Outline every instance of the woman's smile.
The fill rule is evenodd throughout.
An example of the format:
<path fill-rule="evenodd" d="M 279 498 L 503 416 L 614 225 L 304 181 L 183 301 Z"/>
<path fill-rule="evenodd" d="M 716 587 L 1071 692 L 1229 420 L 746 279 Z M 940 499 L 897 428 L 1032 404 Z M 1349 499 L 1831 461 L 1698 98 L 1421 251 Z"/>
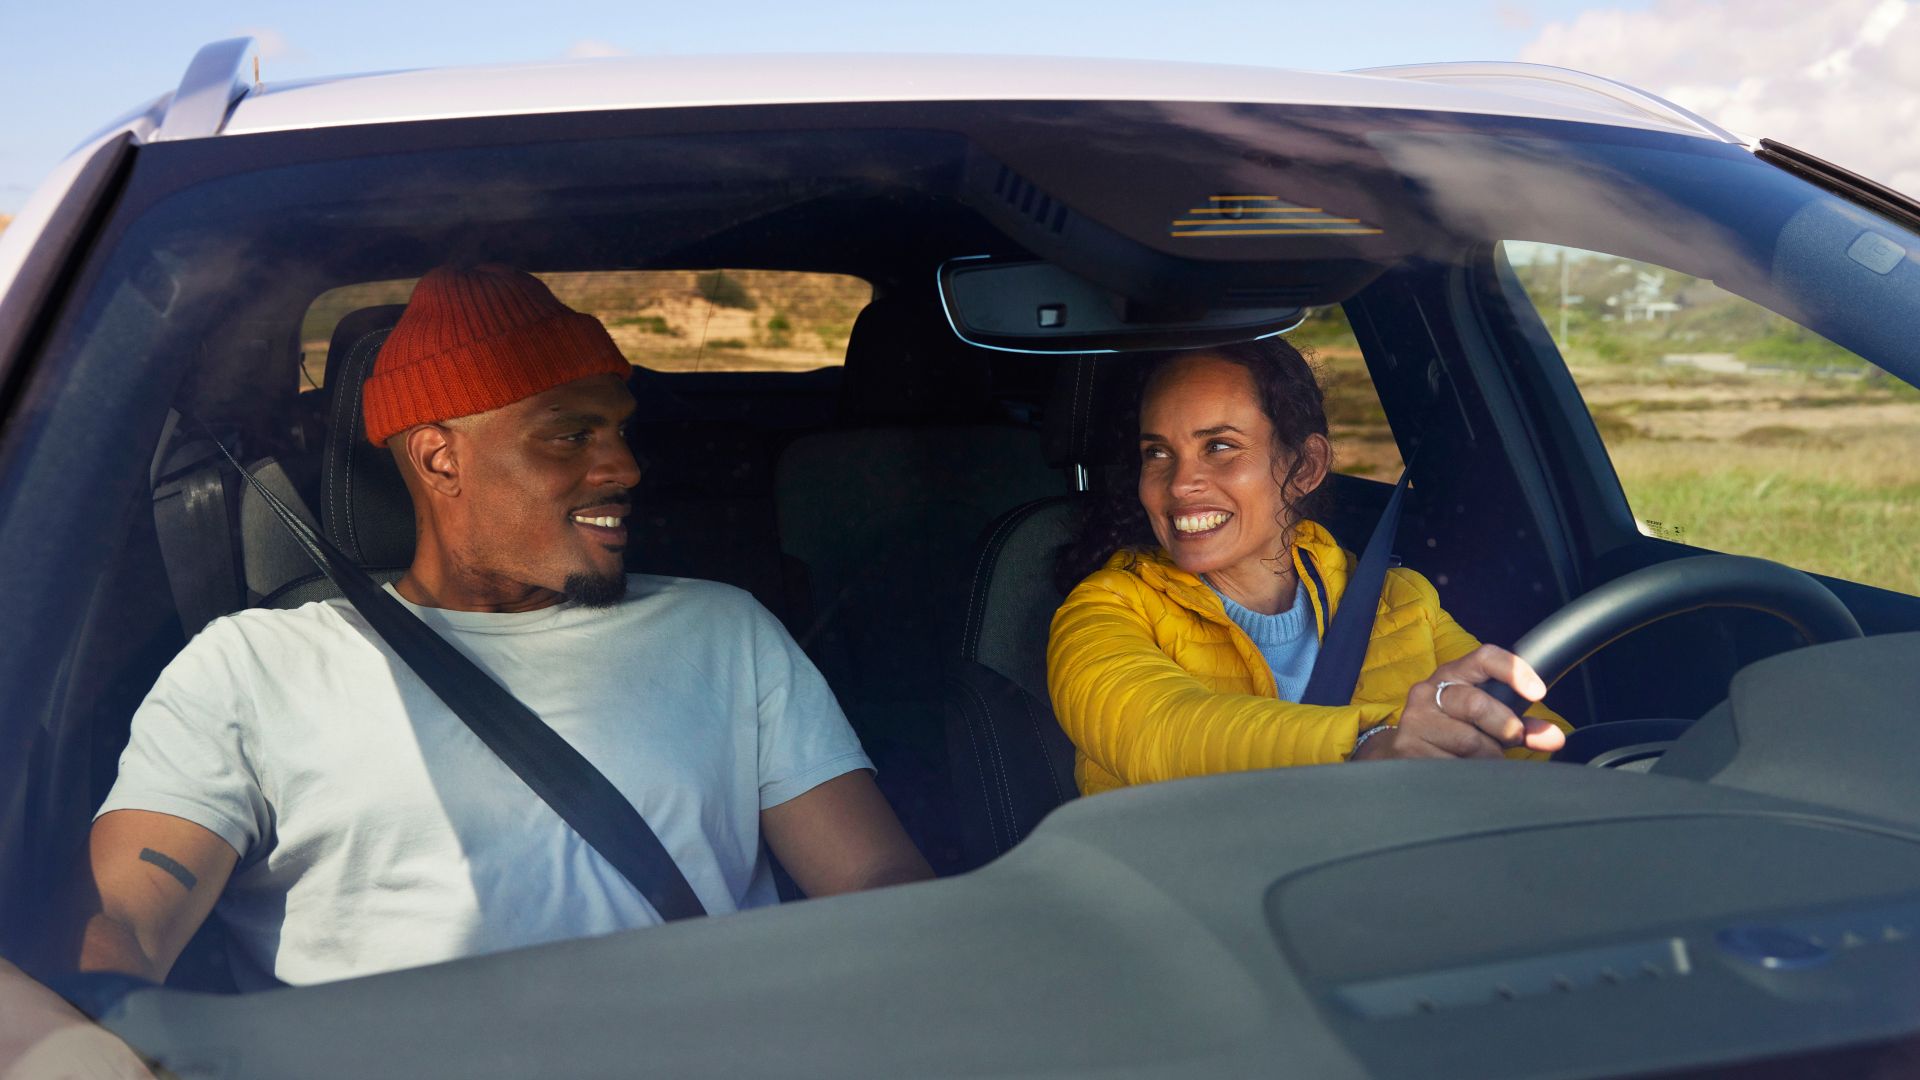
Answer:
<path fill-rule="evenodd" d="M 1223 510 L 1190 510 L 1174 513 L 1171 519 L 1176 538 L 1187 541 L 1210 537 L 1220 532 L 1235 516 L 1232 512 Z"/>

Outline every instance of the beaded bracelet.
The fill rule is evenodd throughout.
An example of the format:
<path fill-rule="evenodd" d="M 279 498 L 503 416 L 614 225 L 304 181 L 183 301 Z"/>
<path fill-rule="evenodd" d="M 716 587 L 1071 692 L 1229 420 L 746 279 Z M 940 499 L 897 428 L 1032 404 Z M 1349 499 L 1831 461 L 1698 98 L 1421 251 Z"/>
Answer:
<path fill-rule="evenodd" d="M 1355 744 L 1346 757 L 1347 760 L 1352 760 L 1367 740 L 1374 736 L 1392 728 L 1392 724 L 1380 723 L 1360 733 L 1356 739 Z"/>

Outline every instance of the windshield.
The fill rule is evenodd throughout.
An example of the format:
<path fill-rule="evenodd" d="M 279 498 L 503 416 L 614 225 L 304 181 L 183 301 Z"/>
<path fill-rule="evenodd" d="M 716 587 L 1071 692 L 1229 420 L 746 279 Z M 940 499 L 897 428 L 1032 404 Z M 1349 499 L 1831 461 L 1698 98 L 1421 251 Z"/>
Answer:
<path fill-rule="evenodd" d="M 972 616 L 993 586 L 968 578 L 1014 510 L 1095 493 L 1131 497 L 1132 474 L 1095 450 L 1139 436 L 1137 417 L 1074 380 L 1081 359 L 989 353 L 959 343 L 937 304 L 940 267 L 970 256 L 1046 261 L 1102 288 L 1125 319 L 1174 323 L 1227 309 L 1305 311 L 1289 338 L 1314 356 L 1333 443 L 1328 548 L 1363 549 L 1396 475 L 1414 469 L 1414 495 L 1396 559 L 1425 575 L 1450 613 L 1485 639 L 1509 641 L 1593 584 L 1686 547 L 1768 558 L 1822 577 L 1871 630 L 1920 628 L 1920 266 L 1920 234 L 1727 145 L 1672 133 L 1485 115 L 1242 104 L 1042 102 L 728 108 L 443 121 L 164 143 L 142 148 L 111 222 L 47 339 L 24 410 L 6 431 L 15 477 L 7 517 L 76 541 L 23 547 L 17 569 L 72 590 L 71 626 L 23 643 L 12 661 L 39 696 L 11 720 L 24 744 L 51 730 L 89 733 L 46 750 L 48 851 L 74 849 L 112 780 L 130 716 L 163 666 L 210 621 L 249 608 L 290 608 L 331 594 L 218 454 L 228 450 L 369 569 L 398 579 L 417 539 L 399 473 L 373 475 L 354 392 L 414 284 L 435 267 L 513 266 L 609 327 L 631 369 L 635 501 L 625 571 L 732 583 L 768 610 L 822 674 L 879 768 L 887 797 L 938 870 L 969 865 L 940 674 L 959 649 L 1007 649 L 1004 680 L 1044 707 L 1052 550 L 1020 579 L 1028 632 L 997 637 Z M 1731 672 L 1777 647 L 1778 628 L 1750 631 L 1743 615 L 1680 625 L 1721 650 L 1662 699 L 1672 647 L 1613 656 L 1557 686 L 1549 703 L 1574 722 L 1701 714 L 1724 697 Z M 74 492 L 127 517 L 127 530 L 81 528 Z M 210 535 L 168 522 L 207 504 L 219 507 Z M 1069 798 L 1068 772 L 1035 774 Z M 994 822 L 1015 841 L 1034 821 Z"/>

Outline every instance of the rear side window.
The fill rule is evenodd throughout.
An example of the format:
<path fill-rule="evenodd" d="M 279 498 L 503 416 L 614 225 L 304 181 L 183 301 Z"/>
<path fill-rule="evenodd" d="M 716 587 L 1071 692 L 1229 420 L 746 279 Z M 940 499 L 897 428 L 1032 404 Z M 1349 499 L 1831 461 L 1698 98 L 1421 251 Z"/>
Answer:
<path fill-rule="evenodd" d="M 599 318 L 631 364 L 659 371 L 800 371 L 842 365 L 853 321 L 873 295 L 867 282 L 848 275 L 794 271 L 717 269 L 537 273 L 563 303 Z M 416 279 L 360 283 L 330 290 L 313 300 L 301 324 L 303 389 L 319 388 L 323 380 L 327 347 L 334 328 L 348 313 L 367 307 L 406 302 Z"/>
<path fill-rule="evenodd" d="M 1760 305 L 1700 278 L 1646 262 L 1549 243 L 1504 243 L 1507 260 L 1560 350 L 1597 426 L 1639 527 L 1647 535 L 1732 554 L 1760 556 L 1805 570 L 1920 595 L 1920 391 L 1845 348 Z"/>
<path fill-rule="evenodd" d="M 1404 467 L 1359 345 L 1341 306 L 1332 305 L 1309 310 L 1303 322 L 1285 337 L 1311 361 L 1323 391 L 1337 472 L 1393 483 Z"/>

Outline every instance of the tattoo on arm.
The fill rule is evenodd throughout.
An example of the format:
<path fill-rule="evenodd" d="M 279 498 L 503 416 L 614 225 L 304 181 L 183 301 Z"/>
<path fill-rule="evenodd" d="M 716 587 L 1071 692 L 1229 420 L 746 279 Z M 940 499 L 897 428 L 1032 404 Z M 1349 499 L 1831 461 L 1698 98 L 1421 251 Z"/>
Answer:
<path fill-rule="evenodd" d="M 186 889 L 190 891 L 197 885 L 197 877 L 179 862 L 164 854 L 149 848 L 144 848 L 139 854 L 139 860 L 157 866 L 177 880 Z"/>

